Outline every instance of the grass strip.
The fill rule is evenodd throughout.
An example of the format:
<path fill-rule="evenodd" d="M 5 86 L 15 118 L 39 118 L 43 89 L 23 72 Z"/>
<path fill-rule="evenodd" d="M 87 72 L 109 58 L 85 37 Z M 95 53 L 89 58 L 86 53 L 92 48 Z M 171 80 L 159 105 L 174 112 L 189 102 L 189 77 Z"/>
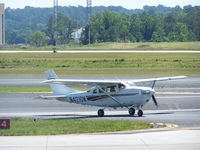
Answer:
<path fill-rule="evenodd" d="M 53 49 L 60 50 L 200 50 L 200 42 L 198 41 L 196 42 L 144 42 L 126 43 L 108 42 L 91 44 L 89 45 L 81 45 L 73 43 L 61 46 L 51 46 L 37 47 L 33 47 L 22 45 L 23 46 L 17 45 L 13 46 L 0 47 L 0 50 L 34 50 L 52 50 L 53 52 Z"/>
<path fill-rule="evenodd" d="M 29 135 L 48 135 L 65 134 L 86 133 L 106 132 L 121 131 L 133 130 L 142 129 L 146 129 L 151 127 L 150 123 L 144 122 L 133 121 L 123 120 L 96 120 L 82 119 L 84 120 L 79 119 L 75 120 L 67 119 L 44 120 L 38 120 L 35 122 L 31 119 L 20 119 L 16 118 L 10 120 L 11 125 L 11 129 L 0 130 L 0 136 Z"/>
<path fill-rule="evenodd" d="M 164 76 L 179 75 L 196 76 L 200 75 L 200 54 L 175 54 L 177 53 L 169 54 L 153 54 L 149 53 L 145 54 L 136 53 L 138 54 L 116 53 L 108 53 L 94 54 L 90 53 L 86 54 L 29 54 L 22 53 L 18 54 L 0 54 L 0 75 L 3 76 L 11 75 L 9 76 L 30 75 L 44 75 L 44 71 L 50 68 L 54 69 L 58 75 L 77 76 Z"/>

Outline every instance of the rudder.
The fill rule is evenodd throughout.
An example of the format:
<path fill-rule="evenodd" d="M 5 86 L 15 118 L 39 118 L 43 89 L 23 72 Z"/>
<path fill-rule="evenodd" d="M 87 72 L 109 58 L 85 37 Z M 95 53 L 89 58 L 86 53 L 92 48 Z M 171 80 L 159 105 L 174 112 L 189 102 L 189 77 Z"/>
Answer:
<path fill-rule="evenodd" d="M 50 86 L 52 90 L 54 95 L 66 95 L 74 92 L 78 92 L 79 91 L 70 88 L 62 84 L 50 84 Z M 59 79 L 59 77 L 57 76 L 53 70 L 48 70 L 46 71 L 45 71 L 47 79 L 49 80 L 54 79 Z"/>

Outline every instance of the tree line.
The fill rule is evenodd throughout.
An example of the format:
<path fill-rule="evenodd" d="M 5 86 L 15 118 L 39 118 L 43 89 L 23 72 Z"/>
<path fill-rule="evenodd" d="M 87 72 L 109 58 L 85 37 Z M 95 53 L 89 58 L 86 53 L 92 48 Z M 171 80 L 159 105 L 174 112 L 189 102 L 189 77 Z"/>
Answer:
<path fill-rule="evenodd" d="M 148 41 L 155 42 L 163 42 L 182 41 L 180 42 L 189 41 L 200 41 L 200 12 L 175 12 L 167 14 L 152 14 L 145 12 L 138 14 L 124 14 L 126 13 L 118 14 L 114 12 L 106 11 L 102 13 L 98 13 L 92 16 L 90 20 L 90 24 L 87 24 L 83 32 L 81 40 L 83 44 L 89 44 L 89 27 L 90 29 L 90 43 L 103 42 L 129 42 L 127 41 L 134 42 L 144 42 Z"/>
<path fill-rule="evenodd" d="M 59 12 L 57 19 L 57 26 L 53 27 L 54 18 L 52 16 L 52 8 L 38 8 L 26 7 L 23 9 L 14 9 L 6 8 L 6 42 L 9 44 L 16 44 L 20 43 L 31 44 L 36 46 L 62 44 L 66 44 L 72 41 L 71 34 L 77 28 L 83 27 L 83 32 L 81 36 L 81 43 L 88 44 L 89 30 L 89 26 L 91 33 L 91 43 L 102 42 L 128 42 L 153 41 L 157 42 L 168 41 L 200 41 L 200 6 L 193 7 L 189 5 L 184 7 L 182 10 L 179 6 L 172 8 L 160 5 L 158 6 L 146 6 L 142 9 L 130 10 L 120 7 L 116 7 L 112 6 L 108 7 L 97 7 L 93 8 L 93 14 L 88 23 L 84 7 L 59 7 Z M 40 39 L 38 43 L 36 39 Z"/>

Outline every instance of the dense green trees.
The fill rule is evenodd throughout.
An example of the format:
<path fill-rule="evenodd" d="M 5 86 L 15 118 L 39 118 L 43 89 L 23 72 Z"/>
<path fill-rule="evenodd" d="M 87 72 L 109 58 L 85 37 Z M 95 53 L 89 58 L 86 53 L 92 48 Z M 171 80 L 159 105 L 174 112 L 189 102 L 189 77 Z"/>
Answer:
<path fill-rule="evenodd" d="M 93 15 L 90 20 L 91 32 L 91 43 L 102 42 L 118 42 L 129 41 L 133 42 L 148 41 L 162 42 L 163 41 L 200 41 L 200 6 L 195 6 L 193 7 L 189 5 L 184 7 L 183 9 L 178 6 L 172 8 L 159 5 L 157 7 L 153 6 L 146 6 L 142 9 L 130 10 L 120 7 L 113 7 L 115 6 L 105 7 L 102 6 L 93 8 Z M 87 9 L 81 6 L 75 7 L 59 7 L 59 12 L 64 15 L 58 14 L 57 27 L 53 27 L 52 21 L 54 21 L 52 16 L 53 12 L 53 8 L 40 8 L 26 7 L 23 9 L 13 9 L 7 8 L 5 12 L 6 14 L 6 43 L 11 44 L 30 44 L 32 35 L 37 31 L 44 32 L 48 38 L 48 44 L 55 45 L 55 43 L 62 44 L 68 43 L 71 39 L 71 34 L 74 29 L 77 28 L 83 27 L 83 31 L 81 39 L 83 44 L 89 44 L 89 26 L 87 23 L 86 10 Z M 54 35 L 56 31 L 56 38 Z"/>
<path fill-rule="evenodd" d="M 59 13 L 57 17 L 56 23 L 57 21 L 57 26 L 54 26 L 53 22 L 55 22 L 54 17 L 51 16 L 48 22 L 47 28 L 46 32 L 48 37 L 49 37 L 49 43 L 50 45 L 63 44 L 67 44 L 72 39 L 72 35 L 71 35 L 74 30 L 77 26 L 77 22 L 72 20 L 66 16 L 63 16 L 65 15 Z"/>
<path fill-rule="evenodd" d="M 44 32 L 36 31 L 35 33 L 31 35 L 30 42 L 31 45 L 37 47 L 43 46 L 47 45 L 47 38 L 45 33 Z"/>
<path fill-rule="evenodd" d="M 124 41 L 125 38 L 129 41 L 134 42 L 146 41 L 159 42 L 171 41 L 169 42 L 178 41 L 182 42 L 187 41 L 193 41 L 200 40 L 200 12 L 192 12 L 186 13 L 182 11 L 180 7 L 175 7 L 171 13 L 167 14 L 154 14 L 153 12 L 149 13 L 145 12 L 137 14 L 123 14 L 125 13 L 119 14 L 114 12 L 106 11 L 97 14 L 92 16 L 90 20 L 91 32 L 91 43 L 100 42 L 115 42 Z M 88 44 L 88 24 L 82 34 L 82 38 L 81 40 L 83 44 Z"/>

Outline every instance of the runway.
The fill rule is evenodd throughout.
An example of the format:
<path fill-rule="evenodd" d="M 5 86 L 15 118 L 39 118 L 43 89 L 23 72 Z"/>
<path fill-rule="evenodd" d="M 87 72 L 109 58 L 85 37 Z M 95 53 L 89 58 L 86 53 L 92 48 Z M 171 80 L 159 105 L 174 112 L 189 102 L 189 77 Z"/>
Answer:
<path fill-rule="evenodd" d="M 141 117 L 134 116 L 134 117 L 129 116 L 127 109 L 111 110 L 105 110 L 105 117 L 99 118 L 101 119 L 124 119 L 162 123 L 178 124 L 179 128 L 162 131 L 139 131 L 135 132 L 133 131 L 121 133 L 99 134 L 64 135 L 50 136 L 38 136 L 4 137 L 0 136 L 0 150 L 22 149 L 27 150 L 31 149 L 44 150 L 58 150 L 69 149 L 80 150 L 97 149 L 106 150 L 114 149 L 120 150 L 129 149 L 152 150 L 169 150 L 173 149 L 180 150 L 200 150 L 200 118 L 200 77 L 190 77 L 183 80 L 179 80 L 160 82 L 157 83 L 155 89 L 157 92 L 156 97 L 159 105 L 158 110 L 151 101 L 143 107 L 145 116 Z M 98 107 L 92 107 L 56 101 L 57 100 L 48 100 L 36 99 L 40 95 L 49 95 L 52 93 L 0 93 L 0 118 L 20 117 L 24 117 L 42 119 L 63 118 L 70 119 L 100 119 L 98 118 L 96 114 Z M 38 83 L 41 81 L 45 80 L 45 77 L 0 77 L 0 86 L 48 86 Z M 132 79 L 132 77 L 116 77 L 116 81 L 123 78 Z M 114 77 L 97 77 L 103 79 L 109 79 Z M 81 77 L 61 77 L 64 78 L 83 78 Z M 92 79 L 92 77 L 84 77 L 85 79 L 89 78 Z"/>

